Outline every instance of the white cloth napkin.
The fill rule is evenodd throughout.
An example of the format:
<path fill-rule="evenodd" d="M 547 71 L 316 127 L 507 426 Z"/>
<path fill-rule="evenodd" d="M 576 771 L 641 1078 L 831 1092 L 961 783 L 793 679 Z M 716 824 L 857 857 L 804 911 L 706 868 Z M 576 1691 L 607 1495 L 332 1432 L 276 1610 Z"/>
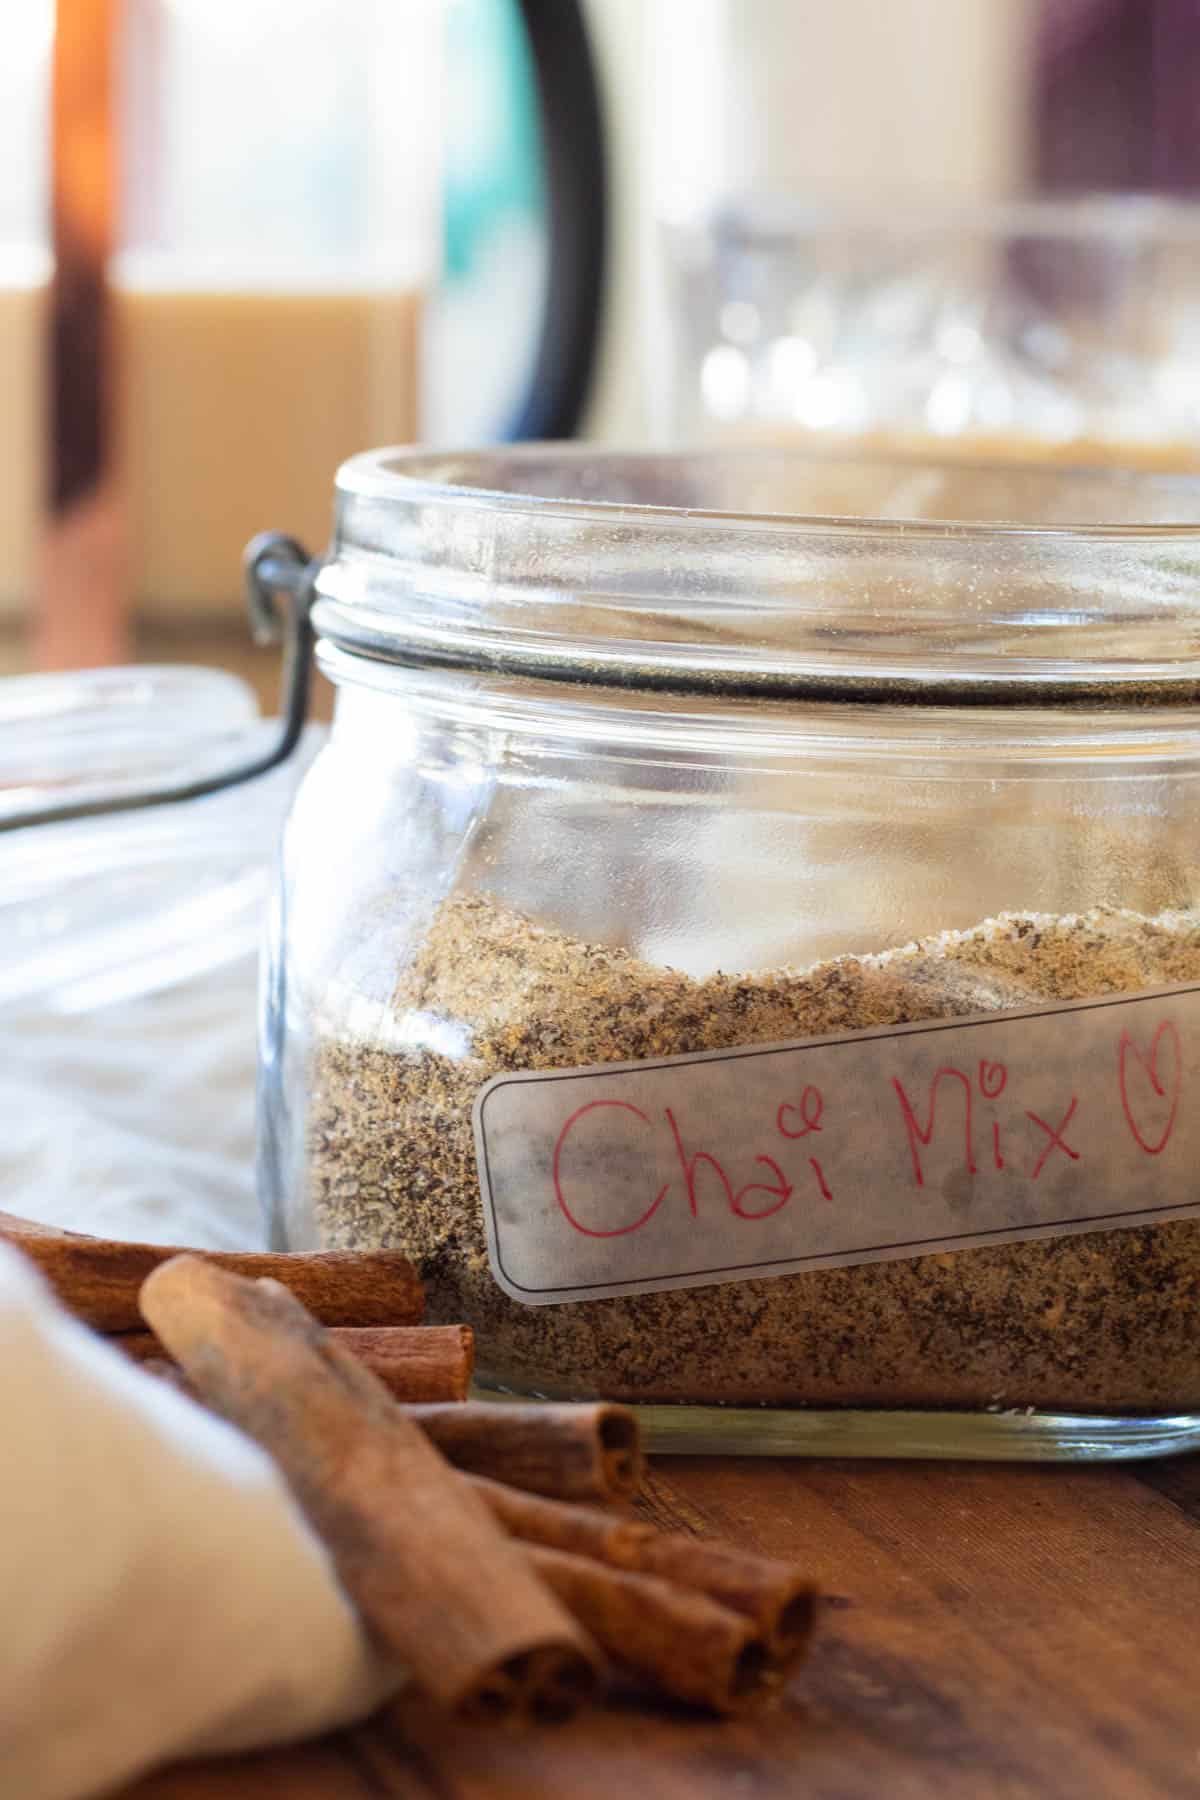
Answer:
<path fill-rule="evenodd" d="M 71 1800 L 101 1793 L 166 1759 L 298 1738 L 368 1713 L 397 1683 L 398 1673 L 374 1655 L 318 1541 L 301 1516 L 273 1464 L 249 1440 L 132 1364 L 60 1310 L 26 1259 L 0 1245 L 0 1792 L 11 1800 Z"/>

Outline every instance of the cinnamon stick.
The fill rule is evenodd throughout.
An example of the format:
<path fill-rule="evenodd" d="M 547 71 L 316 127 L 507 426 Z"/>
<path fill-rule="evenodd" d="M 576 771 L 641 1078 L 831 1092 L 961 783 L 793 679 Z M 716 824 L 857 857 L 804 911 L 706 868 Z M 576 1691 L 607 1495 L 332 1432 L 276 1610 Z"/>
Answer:
<path fill-rule="evenodd" d="M 530 1480 L 558 1493 L 581 1494 L 588 1499 L 623 1500 L 635 1494 L 644 1462 L 635 1418 L 623 1408 L 589 1404 L 547 1406 L 542 1417 L 539 1409 L 443 1397 L 437 1402 L 415 1402 L 414 1393 L 400 1391 L 404 1383 L 415 1389 L 418 1376 L 404 1373 L 401 1354 L 395 1355 L 391 1369 L 377 1366 L 370 1351 L 362 1355 L 358 1342 L 375 1336 L 405 1340 L 469 1331 L 468 1327 L 422 1327 L 374 1332 L 329 1328 L 328 1336 L 365 1362 L 454 1467 L 479 1478 L 486 1490 L 504 1484 L 503 1493 Z M 164 1349 L 152 1332 L 119 1334 L 110 1341 L 146 1364 L 164 1358 Z M 514 1530 L 511 1534 L 571 1549 L 554 1534 Z M 545 1504 L 573 1516 L 577 1507 L 546 1497 Z M 619 1436 L 629 1447 L 619 1450 L 614 1446 Z M 632 1530 L 649 1530 L 624 1520 Z M 606 1433 L 614 1442 L 606 1446 L 601 1440 Z"/>
<path fill-rule="evenodd" d="M 692 1589 L 678 1587 L 661 1578 L 615 1569 L 588 1557 L 531 1544 L 526 1549 L 533 1568 L 613 1660 L 651 1686 L 680 1700 L 723 1713 L 738 1711 L 770 1696 L 783 1682 L 751 1620 Z"/>
<path fill-rule="evenodd" d="M 470 1327 L 463 1325 L 404 1327 L 330 1327 L 330 1337 L 363 1363 L 382 1383 L 394 1399 L 404 1402 L 463 1403 L 469 1389 L 474 1363 L 474 1339 Z M 134 1360 L 144 1364 L 166 1356 L 163 1347 L 153 1332 L 126 1332 L 113 1337 L 111 1342 Z"/>
<path fill-rule="evenodd" d="M 63 1228 L 24 1218 L 0 1210 L 0 1235 L 12 1241 L 18 1241 L 25 1236 L 44 1237 L 61 1237 L 78 1235 L 69 1232 Z"/>
<path fill-rule="evenodd" d="M 525 1405 L 481 1402 L 449 1407 L 415 1406 L 410 1413 L 455 1466 L 526 1490 L 566 1500 L 621 1500 L 634 1496 L 645 1468 L 636 1418 L 626 1407 L 604 1404 Z"/>
<path fill-rule="evenodd" d="M 423 1294 L 413 1265 L 400 1252 L 385 1251 L 294 1254 L 202 1252 L 211 1265 L 250 1278 L 271 1277 L 286 1285 L 321 1323 L 343 1326 L 411 1325 L 419 1322 L 423 1311 Z M 139 1330 L 142 1324 L 137 1298 L 142 1281 L 159 1265 L 186 1252 L 179 1248 L 88 1237 L 72 1233 L 51 1234 L 7 1216 L 0 1217 L 0 1237 L 11 1242 L 35 1263 L 65 1306 L 95 1329 L 106 1334 Z"/>
<path fill-rule="evenodd" d="M 652 1576 L 700 1593 L 748 1619 L 766 1650 L 771 1666 L 781 1670 L 795 1665 L 806 1649 L 815 1624 L 817 1601 L 814 1583 L 794 1565 L 726 1545 L 705 1543 L 684 1533 L 663 1533 L 641 1520 L 516 1491 L 498 1482 L 477 1476 L 471 1483 L 507 1530 L 526 1543 L 594 1559 L 616 1569 Z"/>
<path fill-rule="evenodd" d="M 588 1637 L 535 1575 L 522 1551 L 370 1372 L 317 1325 L 288 1291 L 272 1280 L 249 1282 L 197 1256 L 180 1256 L 156 1268 L 142 1287 L 142 1313 L 203 1401 L 260 1442 L 279 1464 L 311 1522 L 330 1550 L 339 1577 L 381 1646 L 399 1657 L 429 1696 L 464 1717 L 565 1716 L 591 1693 L 598 1677 L 595 1650 Z"/>

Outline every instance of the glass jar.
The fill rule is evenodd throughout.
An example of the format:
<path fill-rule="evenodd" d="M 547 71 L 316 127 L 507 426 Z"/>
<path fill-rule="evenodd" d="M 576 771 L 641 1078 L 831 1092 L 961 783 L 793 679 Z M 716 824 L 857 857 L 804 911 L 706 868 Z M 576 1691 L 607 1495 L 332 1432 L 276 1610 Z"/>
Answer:
<path fill-rule="evenodd" d="M 289 1247 L 402 1247 L 419 1263 L 431 1317 L 474 1326 L 484 1386 L 550 1397 L 604 1396 L 643 1405 L 660 1445 L 873 1454 L 1123 1455 L 1184 1446 L 1200 1423 L 1200 1210 L 1189 1086 L 1200 1077 L 1199 490 L 1188 480 L 1143 474 L 712 452 L 666 457 L 537 446 L 473 455 L 373 452 L 340 469 L 335 542 L 316 578 L 317 661 L 338 688 L 332 735 L 302 785 L 287 828 L 262 1009 L 261 1185 L 275 1240 Z"/>
<path fill-rule="evenodd" d="M 1099 463 L 1192 472 L 1200 465 L 1200 207 L 1187 201 L 1111 195 L 1005 204 L 826 208 L 745 194 L 663 225 L 670 352 L 655 361 L 657 423 L 669 441 L 820 445 L 822 438 L 941 456 Z"/>

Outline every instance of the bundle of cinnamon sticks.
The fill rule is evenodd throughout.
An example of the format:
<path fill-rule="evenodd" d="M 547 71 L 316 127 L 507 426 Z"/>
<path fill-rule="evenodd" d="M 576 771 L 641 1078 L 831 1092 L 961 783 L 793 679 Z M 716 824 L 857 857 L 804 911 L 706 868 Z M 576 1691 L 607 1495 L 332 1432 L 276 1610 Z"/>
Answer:
<path fill-rule="evenodd" d="M 634 1415 L 620 1407 L 467 1402 L 473 1350 L 467 1327 L 420 1327 L 422 1296 L 414 1270 L 393 1252 L 350 1257 L 202 1255 L 29 1230 L 0 1215 L 0 1232 L 33 1257 L 65 1302 L 140 1360 L 159 1369 L 260 1443 L 275 1458 L 309 1520 L 327 1544 L 340 1579 L 381 1650 L 398 1660 L 424 1693 L 462 1718 L 562 1719 L 598 1693 L 608 1668 L 668 1697 L 720 1712 L 735 1712 L 777 1694 L 806 1651 L 814 1620 L 816 1594 L 800 1570 L 741 1550 L 659 1531 L 613 1506 L 634 1494 L 644 1467 Z"/>

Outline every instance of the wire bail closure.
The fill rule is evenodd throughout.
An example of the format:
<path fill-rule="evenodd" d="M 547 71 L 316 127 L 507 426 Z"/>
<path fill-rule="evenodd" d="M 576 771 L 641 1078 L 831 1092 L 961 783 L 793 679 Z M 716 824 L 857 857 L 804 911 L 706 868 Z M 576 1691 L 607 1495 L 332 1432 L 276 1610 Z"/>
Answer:
<path fill-rule="evenodd" d="M 210 776 L 106 798 L 95 798 L 46 807 L 0 819 L 0 833 L 32 827 L 147 809 L 205 797 L 264 775 L 287 760 L 295 750 L 306 722 L 311 688 L 313 633 L 311 615 L 321 558 L 312 558 L 296 540 L 280 532 L 262 532 L 251 541 L 243 555 L 244 590 L 252 635 L 258 645 L 282 644 L 281 729 L 272 747 Z"/>

